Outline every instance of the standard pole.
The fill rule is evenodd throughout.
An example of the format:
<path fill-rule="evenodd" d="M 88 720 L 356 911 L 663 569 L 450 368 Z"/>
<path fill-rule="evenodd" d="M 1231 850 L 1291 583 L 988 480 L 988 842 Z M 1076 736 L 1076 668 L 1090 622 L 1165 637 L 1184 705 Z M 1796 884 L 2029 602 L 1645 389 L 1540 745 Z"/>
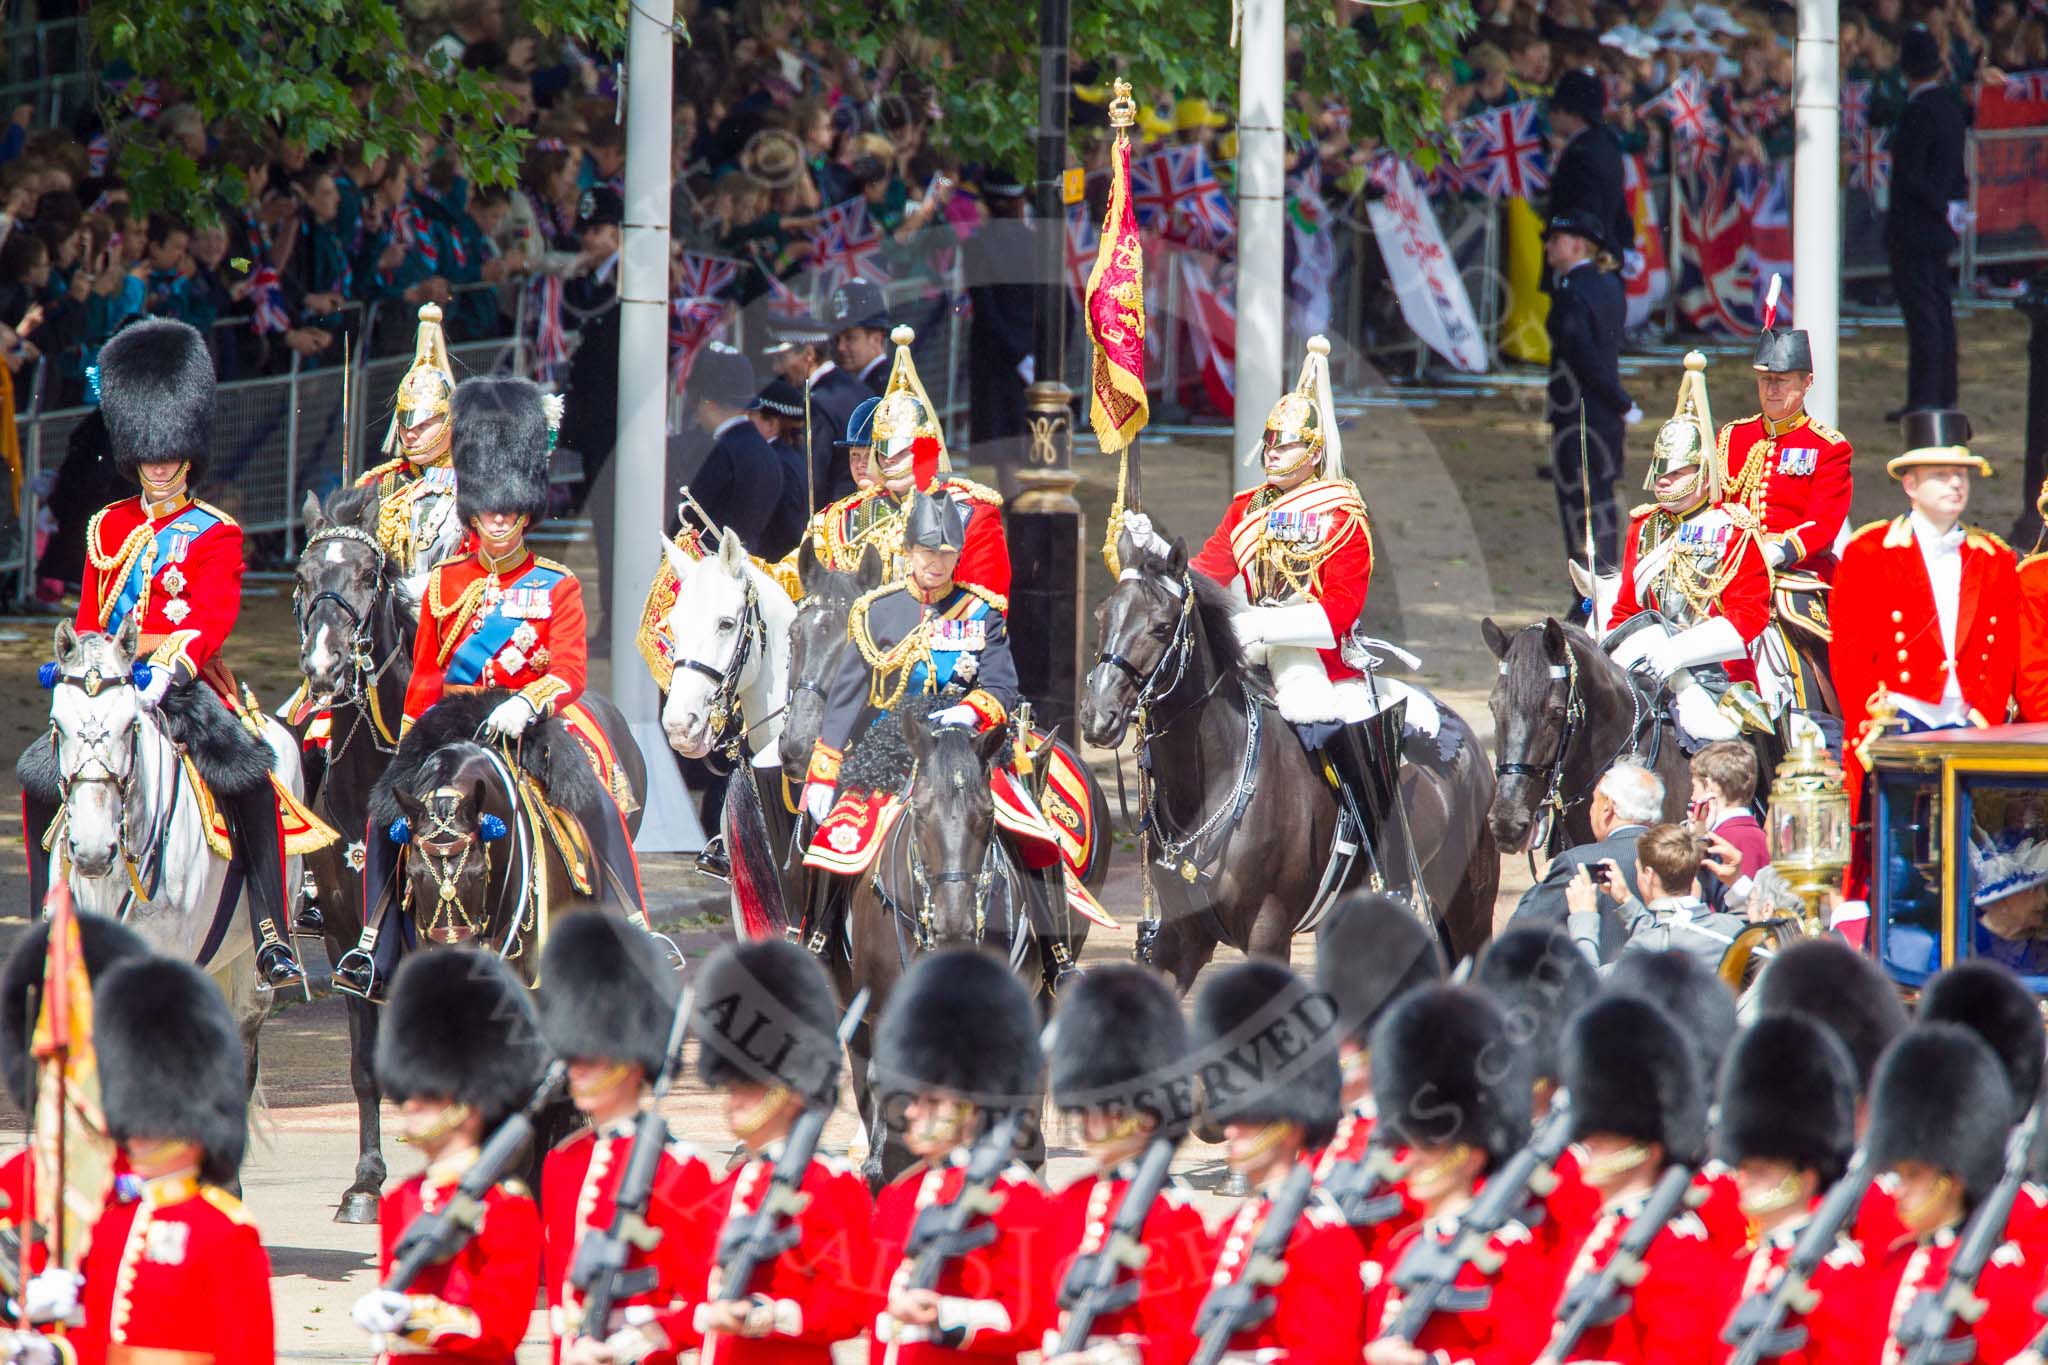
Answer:
<path fill-rule="evenodd" d="M 1255 455 L 1269 410 L 1280 396 L 1283 380 L 1285 147 L 1283 125 L 1285 20 L 1283 0 L 1243 0 L 1240 57 L 1238 189 L 1239 244 L 1236 295 L 1233 486 L 1239 490 L 1256 486 L 1264 477 Z"/>
<path fill-rule="evenodd" d="M 1807 411 L 1826 425 L 1838 424 L 1841 244 L 1838 173 L 1840 152 L 1838 0 L 1799 0 L 1795 84 L 1796 146 L 1794 168 L 1794 323 L 1809 333 L 1816 375 L 1806 400 Z"/>

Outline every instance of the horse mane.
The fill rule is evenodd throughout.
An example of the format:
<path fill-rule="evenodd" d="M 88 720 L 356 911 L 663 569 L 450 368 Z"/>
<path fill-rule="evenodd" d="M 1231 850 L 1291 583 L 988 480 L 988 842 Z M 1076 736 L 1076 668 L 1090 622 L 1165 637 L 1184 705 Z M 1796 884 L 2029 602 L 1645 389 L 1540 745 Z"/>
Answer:
<path fill-rule="evenodd" d="M 495 688 L 474 693 L 450 694 L 430 708 L 402 739 L 394 757 L 370 793 L 371 828 L 384 830 L 403 813 L 395 794 L 401 789 L 421 798 L 448 779 L 466 753 L 486 754 L 474 740 L 485 717 L 512 693 Z M 538 781 L 554 804 L 575 809 L 599 809 L 595 802 L 611 799 L 593 770 L 580 740 L 556 715 L 535 723 L 518 749 L 519 766 Z"/>
<path fill-rule="evenodd" d="M 1230 619 L 1244 608 L 1230 589 L 1199 570 L 1190 568 L 1185 580 L 1192 584 L 1196 610 L 1207 645 L 1212 668 L 1220 674 L 1234 677 L 1243 676 L 1249 669 Z M 1169 558 L 1144 551 L 1137 567 L 1171 581 L 1176 573 Z"/>
<path fill-rule="evenodd" d="M 322 508 L 322 513 L 329 522 L 338 525 L 359 526 L 363 521 L 365 511 L 378 501 L 378 492 L 374 484 L 361 487 L 344 487 L 331 494 Z"/>
<path fill-rule="evenodd" d="M 910 695 L 865 732 L 855 745 L 840 772 L 839 787 L 847 791 L 901 792 L 915 765 L 902 727 L 908 723 L 924 724 L 932 711 L 955 704 L 962 692 L 957 688 L 943 693 Z"/>

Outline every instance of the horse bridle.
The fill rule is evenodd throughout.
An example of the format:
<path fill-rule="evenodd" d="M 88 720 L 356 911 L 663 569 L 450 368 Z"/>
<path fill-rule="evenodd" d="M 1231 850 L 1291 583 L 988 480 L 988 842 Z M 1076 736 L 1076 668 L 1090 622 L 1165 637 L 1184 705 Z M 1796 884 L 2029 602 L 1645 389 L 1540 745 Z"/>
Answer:
<path fill-rule="evenodd" d="M 1565 765 L 1578 731 L 1585 719 L 1585 703 L 1581 689 L 1577 655 L 1568 638 L 1565 643 L 1566 663 L 1548 665 L 1551 687 L 1561 680 L 1566 686 L 1564 718 L 1552 756 L 1543 763 L 1496 761 L 1496 777 L 1515 776 L 1540 779 L 1546 783 L 1546 791 L 1540 805 L 1551 810 L 1555 818 L 1562 818 L 1568 806 L 1562 791 Z M 1509 671 L 1504 658 L 1498 667 L 1503 676 Z"/>
<path fill-rule="evenodd" d="M 974 890 L 974 937 L 978 943 L 986 929 L 986 906 L 993 882 L 997 837 L 992 825 L 978 872 L 951 869 L 928 873 L 918 849 L 916 825 L 919 816 L 914 802 L 906 809 L 905 834 L 912 878 L 920 897 L 915 920 L 920 951 L 929 951 L 933 944 L 933 895 L 936 886 L 972 883 Z"/>
<path fill-rule="evenodd" d="M 390 555 L 372 533 L 351 525 L 332 525 L 315 532 L 305 543 L 302 556 L 324 543 L 346 541 L 366 546 L 375 557 L 376 570 L 370 611 L 360 612 L 340 593 L 329 588 L 303 599 L 295 586 L 292 612 L 302 650 L 306 642 L 309 617 L 324 603 L 332 603 L 348 622 L 349 691 L 334 699 L 337 703 L 359 707 L 405 648 L 403 642 L 395 644 L 390 654 L 380 662 L 375 657 L 371 620 L 376 601 L 389 586 Z M 378 740 L 378 749 L 395 753 L 395 745 L 387 746 Z"/>
<path fill-rule="evenodd" d="M 84 759 L 76 770 L 67 773 L 60 765 L 56 774 L 61 802 L 67 809 L 74 786 L 97 783 L 113 787 L 121 802 L 121 856 L 130 880 L 129 904 L 151 899 L 153 893 L 147 886 L 130 850 L 135 846 L 132 826 L 136 778 L 136 747 L 141 735 L 143 710 L 139 707 L 129 728 L 128 760 L 123 770 L 112 763 L 109 745 L 118 733 L 93 717 L 91 731 L 82 730 L 73 740 L 85 748 Z M 93 664 L 81 673 L 59 672 L 52 681 L 52 688 L 67 686 L 82 690 L 89 699 L 110 688 L 136 688 L 133 673 L 109 675 Z M 149 882 L 152 887 L 161 868 L 161 839 L 152 837 L 144 845 L 144 868 L 150 868 Z M 53 754 L 62 757 L 63 740 L 53 714 L 50 724 Z M 99 772 L 91 775 L 85 771 L 88 764 L 98 766 Z M 173 782 L 179 778 L 175 764 L 172 771 Z"/>
<path fill-rule="evenodd" d="M 1189 571 L 1183 567 L 1178 584 L 1161 576 L 1155 584 L 1178 601 L 1179 611 L 1174 630 L 1159 658 L 1148 670 L 1141 670 L 1122 654 L 1106 647 L 1098 651 L 1097 663 L 1113 666 L 1128 679 L 1137 691 L 1130 710 L 1135 716 L 1148 716 L 1152 704 L 1160 698 L 1171 694 L 1185 676 L 1192 648 L 1195 598 Z M 1134 567 L 1125 571 L 1124 577 L 1150 584 L 1156 581 Z M 1169 660 L 1173 661 L 1173 676 L 1161 686 L 1159 679 Z"/>
<path fill-rule="evenodd" d="M 757 589 L 750 577 L 746 584 L 746 593 L 738 623 L 738 639 L 731 658 L 723 667 L 695 658 L 678 658 L 672 662 L 676 670 L 687 669 L 711 680 L 715 687 L 706 714 L 713 733 L 712 747 L 737 746 L 741 734 L 732 730 L 732 722 L 741 717 L 738 693 L 754 649 L 766 645 L 766 626 L 759 605 Z"/>
<path fill-rule="evenodd" d="M 821 704 L 825 701 L 824 680 L 822 676 L 806 676 L 792 679 L 790 686 L 792 699 L 796 693 L 808 691 L 817 696 Z M 821 605 L 823 601 L 821 597 L 813 596 L 805 599 L 798 607 L 799 619 L 804 611 L 815 605 Z"/>
<path fill-rule="evenodd" d="M 421 855 L 429 878 L 435 886 L 436 900 L 427 922 L 419 927 L 420 935 L 431 938 L 444 926 L 462 928 L 474 938 L 481 937 L 483 925 L 462 906 L 460 883 L 473 853 L 483 847 L 483 875 L 487 885 L 491 873 L 490 854 L 478 830 L 460 830 L 453 823 L 453 812 L 460 807 L 461 792 L 443 787 L 430 794 L 423 811 L 432 827 L 430 831 L 416 834 L 411 842 Z"/>

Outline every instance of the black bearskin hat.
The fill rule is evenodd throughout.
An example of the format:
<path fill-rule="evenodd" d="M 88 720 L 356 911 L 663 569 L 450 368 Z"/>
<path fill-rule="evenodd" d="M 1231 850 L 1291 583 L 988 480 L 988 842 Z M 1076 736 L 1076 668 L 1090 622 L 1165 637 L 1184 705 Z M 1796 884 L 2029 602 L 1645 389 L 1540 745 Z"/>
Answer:
<path fill-rule="evenodd" d="M 1561 926 L 1534 923 L 1512 926 L 1489 943 L 1478 958 L 1470 982 L 1492 996 L 1506 1018 L 1510 1043 L 1526 1052 L 1536 1080 L 1556 1081 L 1560 1075 L 1561 1040 L 1567 1020 L 1599 991 L 1599 976 Z"/>
<path fill-rule="evenodd" d="M 1031 992 L 1002 959 L 977 948 L 957 948 L 926 954 L 915 961 L 894 988 L 876 1026 L 874 1072 L 881 1089 L 906 1094 L 944 1090 L 986 1109 L 1035 1108 L 1044 1066 L 1037 1009 Z"/>
<path fill-rule="evenodd" d="M 0 1058 L 6 1089 L 16 1105 L 26 1111 L 34 1108 L 35 1068 L 30 1050 L 35 1021 L 32 1011 L 39 1011 L 47 955 L 50 920 L 38 919 L 22 935 L 0 969 Z M 77 919 L 80 946 L 88 979 L 96 984 L 107 969 L 120 961 L 148 955 L 149 946 L 123 923 L 107 916 L 78 912 Z"/>
<path fill-rule="evenodd" d="M 1340 1024 L 1350 1038 L 1365 1046 L 1380 1015 L 1405 994 L 1442 977 L 1443 971 L 1435 939 L 1414 912 L 1392 897 L 1376 893 L 1346 897 L 1317 933 L 1316 985 L 1333 999 L 1338 1009 Z"/>
<path fill-rule="evenodd" d="M 146 1139 L 191 1141 L 202 1149 L 201 1178 L 219 1186 L 235 1182 L 246 1148 L 248 1094 L 245 1056 L 237 1025 L 220 990 L 192 964 L 152 954 L 112 966 L 95 988 L 94 1029 L 108 1131 L 115 1140 Z"/>
<path fill-rule="evenodd" d="M 1781 951 L 1765 970 L 1758 985 L 1758 1013 L 1801 1012 L 1834 1029 L 1856 1064 L 1860 1093 L 1867 1090 L 1880 1054 L 1907 1026 L 1907 1017 L 1896 988 L 1867 956 L 1839 940 L 1822 938 L 1803 941 Z"/>
<path fill-rule="evenodd" d="M 528 379 L 476 377 L 458 383 L 451 405 L 452 459 L 457 478 L 458 514 L 465 525 L 483 512 L 524 513 L 536 523 L 546 514 L 549 489 L 550 421 L 543 391 Z"/>
<path fill-rule="evenodd" d="M 618 917 L 594 911 L 568 914 L 554 924 L 541 960 L 540 1027 L 552 1053 L 564 1059 L 615 1059 L 640 1064 L 650 1082 L 661 1072 L 681 986 L 654 936 Z"/>
<path fill-rule="evenodd" d="M 412 1097 L 443 1098 L 470 1106 L 482 1117 L 487 1131 L 528 1102 L 546 1067 L 547 1058 L 528 991 L 496 954 L 466 947 L 408 954 L 393 981 L 378 1032 L 375 1059 L 376 1080 L 384 1096 L 401 1103 Z"/>
<path fill-rule="evenodd" d="M 842 1049 L 837 1038 L 839 1015 L 830 982 L 813 956 L 801 947 L 778 939 L 726 945 L 704 963 L 699 979 L 692 1026 L 701 1043 L 699 1074 L 713 1088 L 740 1081 L 783 1086 L 817 1103 L 828 1103 L 836 1094 Z"/>
<path fill-rule="evenodd" d="M 186 323 L 158 317 L 122 328 L 100 351 L 97 359 L 101 406 L 117 468 L 132 475 L 140 464 L 182 460 L 190 462 L 189 482 L 196 487 L 206 469 L 214 418 L 215 380 L 213 360 L 200 333 Z"/>
<path fill-rule="evenodd" d="M 1388 1125 L 1404 1142 L 1441 1147 L 1464 1143 L 1487 1152 L 1489 1171 L 1529 1141 L 1533 1095 L 1526 1054 L 1508 1044 L 1508 1021 L 1492 997 L 1470 987 L 1426 986 L 1402 997 L 1382 1015 L 1371 1036 L 1374 1098 L 1380 1123 Z"/>
<path fill-rule="evenodd" d="M 1194 1041 L 1206 1112 L 1213 1122 L 1290 1123 L 1302 1125 L 1311 1148 L 1328 1144 L 1341 1117 L 1341 1085 L 1334 1006 L 1284 964 L 1253 959 L 1233 966 L 1215 976 L 1200 993 L 1195 1010 Z"/>
<path fill-rule="evenodd" d="M 1662 1145 L 1668 1160 L 1692 1163 L 1705 1159 L 1707 1096 L 1692 1049 L 1666 1011 L 1641 999 L 1619 994 L 1602 996 L 1577 1013 L 1567 1026 L 1562 1049 L 1562 1083 L 1570 1090 L 1574 1139 L 1604 1133 Z"/>
<path fill-rule="evenodd" d="M 1063 1109 L 1153 1114 L 1168 1135 L 1183 1130 L 1192 1117 L 1192 1080 L 1188 1073 L 1188 1033 L 1176 996 L 1161 974 L 1129 962 L 1089 968 L 1061 996 L 1049 1065 L 1053 1101 Z"/>
<path fill-rule="evenodd" d="M 1938 974 L 1927 984 L 1919 1003 L 1919 1021 L 1957 1023 L 1977 1033 L 1998 1057 L 2014 1093 L 2013 1124 L 2020 1121 L 2040 1093 L 2044 1062 L 2044 1047 L 2048 1046 L 2039 1005 L 2027 987 L 2007 967 L 1987 959 L 1973 959 L 1957 963 Z"/>
<path fill-rule="evenodd" d="M 2002 1177 L 2011 1108 L 2011 1087 L 1996 1055 L 1977 1033 L 1959 1024 L 1940 1022 L 1917 1025 L 1901 1034 L 1880 1060 L 1870 1087 L 1870 1120 L 1867 1142 L 1874 1164 L 1881 1169 L 1916 1160 L 1960 1178 L 1968 1205 L 1983 1198 Z"/>
<path fill-rule="evenodd" d="M 1843 1044 L 1825 1025 L 1803 1014 L 1786 1013 L 1762 1017 L 1738 1036 L 1723 1068 L 1716 1135 L 1721 1158 L 1732 1165 L 1751 1158 L 1785 1161 L 1797 1168 L 1815 1170 L 1823 1187 L 1842 1176 L 1855 1143 L 1856 1082 L 1853 1062 Z"/>
<path fill-rule="evenodd" d="M 1659 952 L 1624 951 L 1609 970 L 1602 986 L 1607 993 L 1637 997 L 1664 1010 L 1693 1049 L 1701 1087 L 1711 1095 L 1721 1067 L 1739 1027 L 1735 994 L 1699 957 L 1679 949 Z"/>

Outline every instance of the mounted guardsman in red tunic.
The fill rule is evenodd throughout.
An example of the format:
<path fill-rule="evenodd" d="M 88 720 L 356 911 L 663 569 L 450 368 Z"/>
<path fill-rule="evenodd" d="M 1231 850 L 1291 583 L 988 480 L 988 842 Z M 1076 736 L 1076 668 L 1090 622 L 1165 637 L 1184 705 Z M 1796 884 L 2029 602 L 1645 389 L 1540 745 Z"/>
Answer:
<path fill-rule="evenodd" d="M 420 308 L 414 360 L 398 386 L 392 423 L 382 450 L 391 458 L 358 476 L 356 487 L 375 486 L 380 503 L 376 535 L 400 579 L 419 580 L 439 561 L 455 556 L 468 535 L 456 506 L 456 476 L 452 457 L 451 403 L 456 384 L 448 358 L 439 305 L 426 304 Z M 416 604 L 422 583 L 412 581 L 410 595 Z"/>

